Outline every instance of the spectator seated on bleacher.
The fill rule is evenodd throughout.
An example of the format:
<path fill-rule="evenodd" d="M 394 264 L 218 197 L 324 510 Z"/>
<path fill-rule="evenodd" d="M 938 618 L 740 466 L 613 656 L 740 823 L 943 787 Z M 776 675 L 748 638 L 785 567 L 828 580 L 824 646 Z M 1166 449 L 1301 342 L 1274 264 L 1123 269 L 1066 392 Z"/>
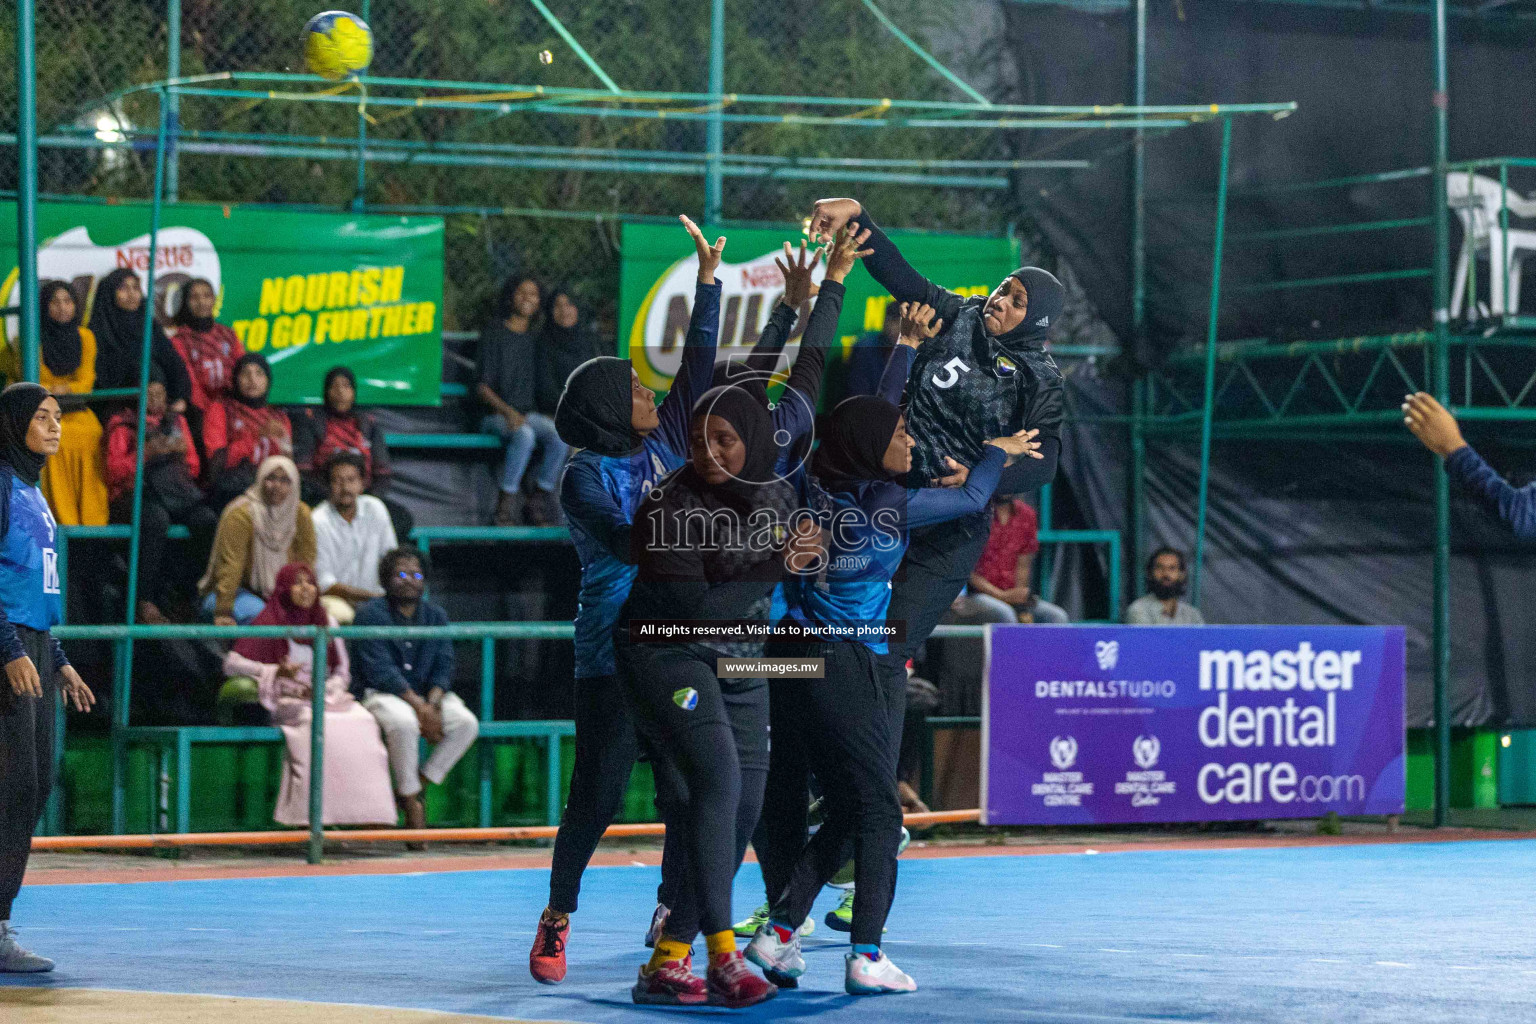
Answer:
<path fill-rule="evenodd" d="M 358 640 L 352 690 L 378 722 L 383 733 L 397 800 L 404 814 L 407 827 L 421 828 L 425 821 L 421 792 L 428 783 L 440 785 L 478 736 L 478 721 L 453 691 L 454 657 L 452 641 L 445 639 Z M 445 610 L 424 600 L 424 567 L 420 553 L 413 548 L 400 548 L 387 552 L 377 565 L 377 578 L 386 594 L 358 608 L 356 625 L 443 626 L 449 621 Z M 419 741 L 424 738 L 435 747 L 425 764 L 419 764 Z"/>
<path fill-rule="evenodd" d="M 267 403 L 272 383 L 270 366 L 263 355 L 248 353 L 237 360 L 233 386 L 225 397 L 209 405 L 204 417 L 203 445 L 206 456 L 210 499 L 215 509 L 220 509 L 250 488 L 258 469 L 269 456 L 292 454 L 292 427 L 286 412 Z M 295 496 L 299 493 L 296 479 Z"/>
<path fill-rule="evenodd" d="M 357 386 L 355 374 L 348 367 L 338 366 L 326 372 L 322 388 L 323 402 L 322 406 L 305 408 L 293 416 L 294 458 L 300 469 L 303 481 L 302 499 L 312 504 L 323 501 L 330 491 L 326 471 L 332 457 L 341 452 L 355 452 L 363 458 L 365 492 L 385 502 L 398 536 L 409 536 L 414 521 L 409 511 L 386 496 L 392 477 L 392 467 L 383 429 L 374 415 L 356 407 Z"/>
<path fill-rule="evenodd" d="M 1031 588 L 1032 560 L 1039 550 L 1038 518 L 1034 509 L 1024 501 L 1007 495 L 996 495 L 991 502 L 992 520 L 987 544 L 971 576 L 967 589 L 951 606 L 955 621 L 976 623 L 1017 621 L 1027 623 L 1064 624 L 1070 621 L 1065 610 L 1038 597 Z"/>
<path fill-rule="evenodd" d="M 108 274 L 97 284 L 89 321 L 97 346 L 95 389 L 139 388 L 143 332 L 145 327 L 146 305 L 143 287 L 136 270 L 120 267 Z M 178 413 L 186 413 L 191 387 L 186 366 L 157 321 L 150 317 L 151 360 L 164 374 L 171 408 Z M 130 400 L 124 399 L 119 405 L 131 404 Z"/>
<path fill-rule="evenodd" d="M 381 597 L 378 571 L 381 558 L 399 545 L 387 510 L 379 499 L 363 493 L 365 461 L 360 454 L 349 451 L 334 452 L 328 464 L 329 498 L 314 508 L 313 521 L 316 540 L 315 568 L 324 608 L 341 625 L 351 624 L 359 604 Z"/>
<path fill-rule="evenodd" d="M 190 393 L 186 414 L 196 433 L 194 437 L 199 443 L 203 435 L 204 419 L 210 405 L 226 398 L 232 386 L 238 361 L 245 353 L 244 345 L 230 327 L 214 320 L 217 296 L 211 282 L 203 278 L 194 278 L 180 289 L 180 300 L 169 333 L 171 343 L 185 364 L 189 375 Z"/>
<path fill-rule="evenodd" d="M 298 470 L 291 459 L 276 454 L 262 461 L 253 484 L 221 513 L 206 572 L 198 584 L 203 614 L 219 625 L 249 624 L 262 610 L 275 588 L 278 571 L 289 562 L 313 566 L 316 554 L 315 532 L 310 508 L 299 500 Z"/>
<path fill-rule="evenodd" d="M 151 366 L 151 380 L 146 393 L 146 441 L 144 457 L 139 558 L 140 598 L 136 611 L 137 621 L 153 625 L 169 621 L 164 613 L 172 584 L 180 574 L 166 566 L 167 530 L 173 522 L 186 526 L 192 536 L 187 565 L 203 564 L 208 557 L 219 518 L 206 504 L 196 484 L 200 466 L 197 451 L 191 442 L 190 427 L 184 415 L 169 412 L 165 384 L 158 366 Z M 121 409 L 108 421 L 105 461 L 113 522 L 131 523 L 136 457 L 137 410 Z"/>
<path fill-rule="evenodd" d="M 350 669 L 344 643 L 332 638 L 327 647 L 324 736 L 324 825 L 395 825 L 396 813 L 389 786 L 387 757 L 374 720 L 352 697 Z M 308 825 L 308 781 L 314 652 L 313 641 L 277 637 L 251 637 L 239 639 L 225 659 L 225 675 L 252 687 L 285 737 L 285 768 L 274 817 L 279 824 L 298 826 Z M 307 564 L 285 564 L 275 573 L 272 596 L 252 624 L 282 626 L 333 625 L 320 602 L 313 571 Z M 291 492 L 297 500 L 296 477 Z"/>
<path fill-rule="evenodd" d="M 106 525 L 108 517 L 107 487 L 101 470 L 102 427 L 96 414 L 78 396 L 91 392 L 95 387 L 97 354 L 95 337 L 89 329 L 80 326 L 78 306 L 68 286 L 62 281 L 46 281 L 41 287 L 41 302 L 39 383 L 57 398 L 63 414 L 60 446 L 43 470 L 40 487 L 59 525 Z"/>
<path fill-rule="evenodd" d="M 1167 546 L 1158 549 L 1150 556 L 1146 568 L 1147 581 L 1150 592 L 1134 601 L 1126 609 L 1125 624 L 1132 625 L 1205 625 L 1204 617 L 1199 610 L 1181 599 L 1185 593 L 1188 576 L 1186 558 L 1182 551 Z"/>
<path fill-rule="evenodd" d="M 522 525 L 525 515 L 535 525 L 551 525 L 559 520 L 557 488 L 565 450 L 549 418 L 533 414 L 538 370 L 533 323 L 540 309 L 540 287 L 534 279 L 526 277 L 509 280 L 501 291 L 493 321 L 482 331 L 478 350 L 479 382 L 476 393 L 485 411 L 480 430 L 499 436 L 506 445 L 499 480 L 499 495 L 494 520 L 497 525 Z M 520 485 L 534 453 L 541 444 L 544 450 L 532 494 L 526 503 Z"/>

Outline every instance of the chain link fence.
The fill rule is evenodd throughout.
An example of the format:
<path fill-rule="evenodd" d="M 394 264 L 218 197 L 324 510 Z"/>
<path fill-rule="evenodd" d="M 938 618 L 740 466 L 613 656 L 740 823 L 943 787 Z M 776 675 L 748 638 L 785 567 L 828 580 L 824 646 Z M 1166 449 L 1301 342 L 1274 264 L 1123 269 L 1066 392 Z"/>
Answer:
<path fill-rule="evenodd" d="M 604 169 L 602 151 L 703 153 L 706 125 L 698 120 L 535 112 L 513 99 L 500 111 L 370 107 L 366 127 L 371 153 L 363 196 L 368 208 L 437 208 L 447 216 L 446 328 L 476 327 L 499 280 L 521 271 L 568 282 L 602 320 L 613 315 L 618 282 L 618 216 L 696 213 L 704 206 L 702 175 Z M 230 71 L 303 72 L 302 28 L 316 7 L 292 0 L 37 0 L 39 131 L 45 136 L 74 136 L 74 146 L 44 145 L 39 162 L 41 192 L 53 196 L 146 197 L 152 187 L 158 100 L 148 92 L 109 100 L 113 92 L 171 74 L 169 17 L 180 11 L 180 75 Z M 355 88 L 338 86 L 347 103 L 299 103 L 258 97 L 230 100 L 184 95 L 179 102 L 184 144 L 177 154 L 176 195 L 186 201 L 301 204 L 344 210 L 357 198 Z M 726 0 L 726 93 L 966 99 L 884 28 L 863 0 Z M 600 80 L 528 0 L 376 0 L 356 9 L 375 30 L 371 75 L 599 89 Z M 706 0 L 548 0 L 547 7 L 623 89 L 705 93 L 708 80 L 709 4 Z M 856 188 L 889 224 L 993 231 L 1006 220 L 1007 191 L 830 182 L 731 172 L 727 166 L 723 210 L 730 220 L 794 220 L 820 195 Z M 982 159 L 1008 157 L 998 133 L 767 123 L 725 124 L 725 153 L 759 156 Z M 884 0 L 880 8 L 922 46 L 974 0 Z M 14 81 L 3 75 L 0 130 L 15 132 Z M 549 219 L 495 212 L 507 208 L 606 214 L 608 218 Z M 0 24 L 0 51 L 14 51 L 14 21 Z M 451 164 L 427 148 L 454 144 Z M 88 148 L 93 137 L 111 148 Z"/>

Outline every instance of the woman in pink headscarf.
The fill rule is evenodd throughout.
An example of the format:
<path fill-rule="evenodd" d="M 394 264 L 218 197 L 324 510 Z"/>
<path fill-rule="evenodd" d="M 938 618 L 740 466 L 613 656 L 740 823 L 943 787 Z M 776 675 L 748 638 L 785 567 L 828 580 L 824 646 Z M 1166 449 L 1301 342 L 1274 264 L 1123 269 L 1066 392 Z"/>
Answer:
<path fill-rule="evenodd" d="M 386 753 L 375 718 L 351 697 L 349 663 L 343 642 L 333 639 L 328 643 L 325 688 L 324 825 L 396 824 L 396 813 Z M 253 678 L 259 699 L 284 733 L 286 744 L 285 768 L 274 817 L 281 825 L 308 826 L 308 809 L 313 641 L 279 637 L 255 637 L 238 640 L 224 661 L 226 676 Z M 336 625 L 322 607 L 312 567 L 290 562 L 278 571 L 272 597 L 251 625 L 296 626 Z"/>

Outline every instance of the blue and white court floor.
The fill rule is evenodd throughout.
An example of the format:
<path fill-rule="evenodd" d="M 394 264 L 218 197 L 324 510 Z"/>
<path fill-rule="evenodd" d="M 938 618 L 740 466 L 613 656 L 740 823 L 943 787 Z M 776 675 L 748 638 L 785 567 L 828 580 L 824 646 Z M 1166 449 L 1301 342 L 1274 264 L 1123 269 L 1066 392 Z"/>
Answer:
<path fill-rule="evenodd" d="M 766 1020 L 1014 1022 L 1456 1022 L 1536 1022 L 1536 840 L 1501 840 L 1286 847 L 1151 849 L 1046 855 L 904 859 L 885 950 L 920 983 L 914 995 L 856 999 L 842 994 L 844 937 L 820 925 L 805 947 L 808 970 L 800 989 L 735 1015 Z M 60 961 L 54 975 L 0 978 L 0 1021 L 129 1022 L 441 1021 L 444 1013 L 532 1021 L 651 1022 L 668 1013 L 721 1016 L 733 1010 L 637 1008 L 628 1000 L 659 875 L 656 867 L 592 867 L 569 940 L 570 971 L 564 984 L 546 988 L 528 978 L 526 959 L 534 922 L 547 894 L 547 871 L 471 870 L 414 874 L 275 877 L 96 884 L 29 884 L 18 901 L 14 921 L 27 945 Z M 736 907 L 744 916 L 762 899 L 757 868 L 748 863 L 737 879 Z M 838 894 L 829 889 L 816 910 L 818 922 Z"/>

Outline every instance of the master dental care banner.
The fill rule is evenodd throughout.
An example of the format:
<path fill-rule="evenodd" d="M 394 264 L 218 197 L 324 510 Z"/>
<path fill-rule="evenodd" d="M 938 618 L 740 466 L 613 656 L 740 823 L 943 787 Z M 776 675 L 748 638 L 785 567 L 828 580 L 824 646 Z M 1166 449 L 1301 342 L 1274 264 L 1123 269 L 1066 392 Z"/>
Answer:
<path fill-rule="evenodd" d="M 1403 627 L 1112 627 L 992 626 L 983 714 L 982 822 L 989 824 L 1087 824 L 1254 819 L 1402 813 L 1405 799 L 1405 631 Z"/>
<path fill-rule="evenodd" d="M 318 402 L 325 371 L 343 363 L 356 371 L 360 404 L 438 404 L 441 378 L 441 316 L 443 285 L 443 226 L 441 218 L 286 212 L 187 203 L 163 208 L 155 266 L 156 309 L 164 324 L 180 303 L 180 289 L 193 278 L 207 278 L 218 292 L 216 319 L 232 327 L 248 351 L 266 355 L 274 370 L 272 401 L 283 404 Z M 39 280 L 58 279 L 67 282 L 84 309 L 96 300 L 95 285 L 114 269 L 129 267 L 147 283 L 149 204 L 42 203 L 38 209 Z M 19 291 L 14 230 L 0 237 L 0 265 L 7 273 L 1 293 L 8 307 L 17 304 Z M 6 342 L 16 351 L 19 320 L 12 315 L 5 320 Z M 15 203 L 0 204 L 0 223 L 15 224 Z"/>
<path fill-rule="evenodd" d="M 646 387 L 666 392 L 679 366 L 695 291 L 698 263 L 691 241 L 681 225 L 624 224 L 621 237 L 622 255 L 618 353 L 629 356 Z M 700 228 L 711 242 L 722 234 L 729 239 L 716 277 L 722 284 L 719 359 L 745 355 L 753 347 L 783 291 L 783 278 L 775 262 L 786 239 L 797 246 L 804 237 L 800 226 L 787 225 L 782 229 L 740 229 L 705 225 Z M 891 231 L 889 236 L 916 269 L 941 285 L 966 295 L 986 295 L 1020 264 L 1018 241 L 1004 238 Z M 862 332 L 880 330 L 889 296 L 860 266 L 849 273 L 837 336 L 846 350 Z M 786 351 L 792 360 L 808 317 L 801 315 Z M 827 270 L 823 259 L 812 276 L 819 285 Z"/>

